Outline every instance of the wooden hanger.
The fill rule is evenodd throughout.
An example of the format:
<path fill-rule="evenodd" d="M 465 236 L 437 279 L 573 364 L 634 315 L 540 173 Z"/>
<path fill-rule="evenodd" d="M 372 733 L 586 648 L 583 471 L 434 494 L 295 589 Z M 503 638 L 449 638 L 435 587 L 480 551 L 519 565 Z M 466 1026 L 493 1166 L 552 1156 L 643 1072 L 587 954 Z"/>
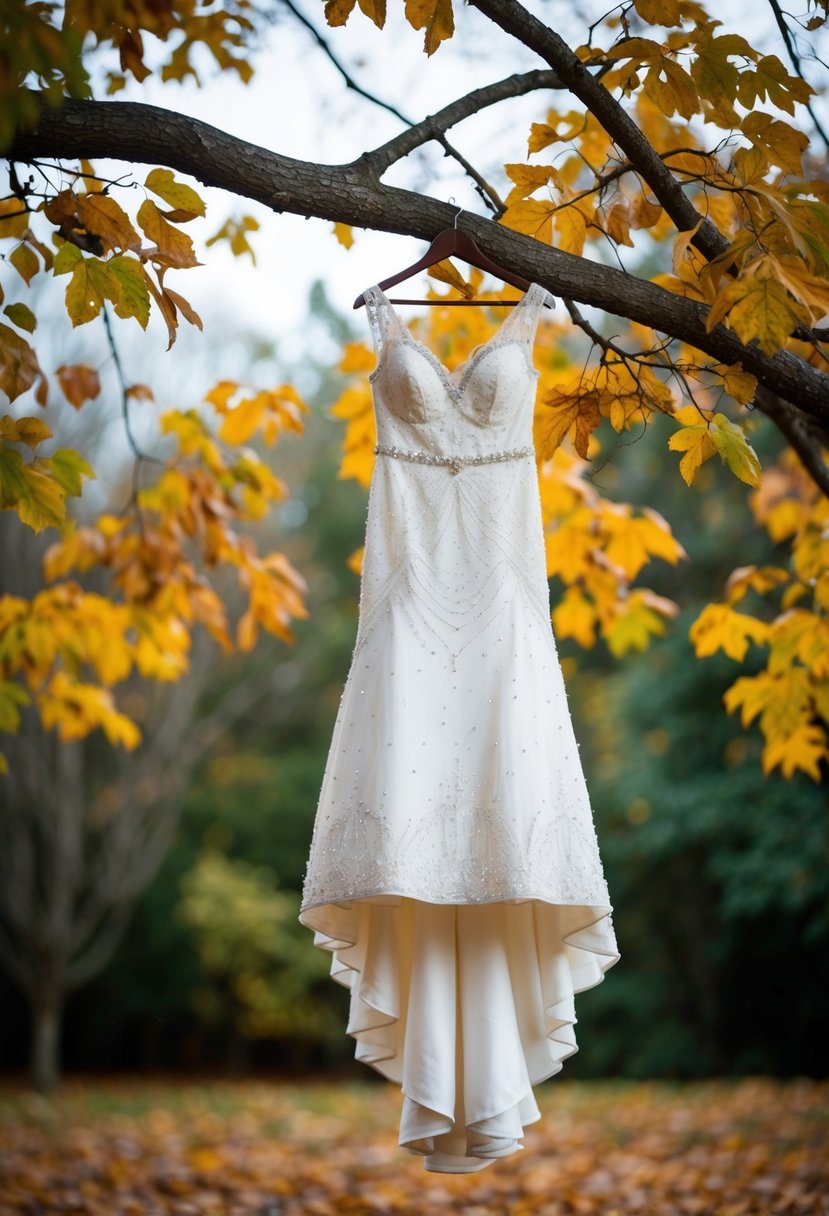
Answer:
<path fill-rule="evenodd" d="M 529 281 L 496 263 L 481 250 L 470 234 L 458 228 L 457 220 L 463 209 L 459 208 L 454 218 L 453 226 L 440 231 L 433 240 L 429 248 L 420 260 L 396 274 L 388 277 L 378 284 L 382 291 L 421 271 L 451 256 L 455 255 L 482 270 L 490 272 L 526 292 L 530 286 Z M 493 305 L 514 306 L 520 301 L 512 300 L 487 300 L 483 301 L 460 299 L 421 300 L 413 299 L 396 299 L 389 302 L 402 304 L 415 303 L 434 305 Z M 357 309 L 366 303 L 365 294 L 361 294 L 354 302 L 353 308 Z M 552 297 L 548 294 L 544 302 L 547 307 L 554 307 Z"/>

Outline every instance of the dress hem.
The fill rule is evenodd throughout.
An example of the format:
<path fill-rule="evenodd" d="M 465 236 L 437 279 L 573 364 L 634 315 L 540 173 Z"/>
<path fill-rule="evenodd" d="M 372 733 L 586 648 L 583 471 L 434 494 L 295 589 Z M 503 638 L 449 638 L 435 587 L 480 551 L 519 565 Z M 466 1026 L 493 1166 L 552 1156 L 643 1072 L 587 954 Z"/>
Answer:
<path fill-rule="evenodd" d="M 526 1046 L 524 1079 L 508 1101 L 502 1098 L 496 1108 L 466 1112 L 465 1133 L 474 1137 L 453 1164 L 427 1147 L 438 1137 L 420 1135 L 406 1143 L 401 1129 L 400 1148 L 424 1157 L 425 1168 L 443 1172 L 468 1172 L 483 1167 L 472 1162 L 496 1160 L 491 1140 L 487 1141 L 490 1155 L 474 1142 L 475 1134 L 486 1134 L 486 1121 L 503 1117 L 508 1109 L 521 1110 L 521 1125 L 535 1122 L 541 1115 L 530 1108 L 533 1088 L 561 1072 L 565 1061 L 579 1050 L 574 1031 L 577 1020 L 574 1002 L 576 995 L 600 984 L 608 971 L 620 958 L 613 930 L 611 904 L 564 901 L 526 894 L 474 902 L 478 905 L 536 903 L 543 912 L 532 914 L 539 934 L 534 953 L 543 986 L 543 1038 Z M 387 970 L 381 979 L 373 966 L 366 967 L 365 942 L 359 941 L 371 895 L 338 902 L 329 901 L 303 907 L 298 920 L 315 933 L 314 945 L 331 953 L 331 978 L 352 992 L 351 1013 L 346 1031 L 356 1042 L 355 1058 L 401 1088 L 405 1106 L 414 1103 L 422 1112 L 429 1111 L 446 1124 L 444 1135 L 453 1128 L 456 1113 L 436 1095 L 425 1094 L 402 1073 L 399 1042 L 392 1028 L 401 1018 L 400 998 Z M 437 905 L 457 905 L 457 900 L 426 900 L 396 892 L 382 891 L 378 895 Z M 523 1147 L 515 1136 L 499 1152 L 504 1156 Z M 558 920 L 544 915 L 544 909 L 573 909 Z M 456 1128 L 455 1136 L 464 1134 L 463 1128 Z"/>

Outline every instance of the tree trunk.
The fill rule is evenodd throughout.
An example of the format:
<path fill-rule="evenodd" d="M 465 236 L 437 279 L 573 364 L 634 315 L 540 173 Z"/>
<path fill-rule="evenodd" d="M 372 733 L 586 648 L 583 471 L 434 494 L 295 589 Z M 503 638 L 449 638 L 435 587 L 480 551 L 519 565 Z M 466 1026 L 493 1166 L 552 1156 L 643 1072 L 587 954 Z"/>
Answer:
<path fill-rule="evenodd" d="M 33 1086 L 41 1094 L 48 1095 L 54 1092 L 60 1078 L 60 1040 L 63 1006 L 63 994 L 56 991 L 46 994 L 36 994 L 32 1000 L 32 1032 L 30 1058 L 30 1075 Z"/>

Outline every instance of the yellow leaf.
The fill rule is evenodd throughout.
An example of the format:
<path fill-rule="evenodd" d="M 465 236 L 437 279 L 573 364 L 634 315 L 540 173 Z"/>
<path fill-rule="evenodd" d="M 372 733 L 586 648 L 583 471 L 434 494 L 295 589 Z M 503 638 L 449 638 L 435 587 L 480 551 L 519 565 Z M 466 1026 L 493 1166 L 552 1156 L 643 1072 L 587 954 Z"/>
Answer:
<path fill-rule="evenodd" d="M 585 129 L 586 121 L 584 114 L 577 111 L 571 111 L 565 115 L 560 115 L 554 111 L 549 112 L 546 124 L 533 123 L 528 141 L 528 153 L 531 154 L 539 151 L 553 143 L 560 142 L 568 142 Z"/>
<path fill-rule="evenodd" d="M 704 424 L 697 424 L 684 427 L 669 437 L 669 449 L 686 452 L 679 464 L 680 472 L 687 485 L 691 485 L 700 466 L 713 455 L 716 449 L 711 438 L 709 427 Z"/>
<path fill-rule="evenodd" d="M 498 222 L 511 229 L 528 235 L 546 244 L 552 244 L 552 230 L 554 203 L 532 199 L 520 200 L 508 207 Z"/>
<path fill-rule="evenodd" d="M 632 593 L 612 622 L 606 629 L 604 634 L 608 647 L 613 655 L 619 658 L 631 650 L 645 650 L 653 635 L 663 635 L 666 627 L 664 620 L 647 602 L 645 598 L 639 591 Z"/>
<path fill-rule="evenodd" d="M 766 55 L 759 58 L 753 71 L 743 72 L 740 77 L 737 97 L 740 102 L 748 111 L 755 107 L 757 100 L 768 100 L 774 105 L 793 116 L 796 102 L 806 103 L 815 91 L 801 77 L 791 75 L 777 55 Z"/>
<path fill-rule="evenodd" d="M 34 275 L 40 271 L 40 265 L 35 254 L 27 244 L 20 244 L 7 257 L 8 262 L 14 267 L 25 281 L 29 285 Z"/>
<path fill-rule="evenodd" d="M 449 259 L 444 259 L 428 269 L 427 274 L 436 280 L 447 284 L 455 289 L 466 299 L 473 299 L 476 293 L 475 287 L 466 281 Z"/>
<path fill-rule="evenodd" d="M 664 26 L 673 26 L 680 23 L 680 7 L 679 0 L 634 0 L 634 8 L 641 19 L 649 24 Z"/>
<path fill-rule="evenodd" d="M 665 55 L 665 45 L 650 39 L 639 37 L 632 37 L 623 39 L 607 51 L 605 57 L 614 60 L 622 60 L 633 59 L 640 63 L 650 60 L 660 59 Z"/>
<path fill-rule="evenodd" d="M 584 216 L 577 206 L 573 204 L 558 210 L 555 214 L 555 224 L 558 237 L 558 247 L 567 252 L 577 255 L 582 255 L 586 236 L 586 222 Z"/>
<path fill-rule="evenodd" d="M 678 64 L 664 56 L 652 65 L 645 78 L 643 90 L 668 118 L 677 112 L 687 120 L 697 113 L 700 107 L 699 97 L 692 77 Z"/>
<path fill-rule="evenodd" d="M 822 319 L 829 311 L 829 280 L 814 274 L 810 271 L 803 258 L 795 254 L 783 254 L 778 256 L 771 255 L 766 259 L 771 278 L 779 280 L 795 298 L 805 304 L 809 311 L 810 319 L 813 323 Z"/>
<path fill-rule="evenodd" d="M 183 213 L 187 213 L 191 217 L 206 215 L 206 204 L 194 189 L 184 183 L 176 182 L 173 172 L 167 168 L 154 168 L 145 179 L 145 186 L 169 204 L 179 213 L 177 217 L 179 221 L 185 219 Z"/>
<path fill-rule="evenodd" d="M 770 629 L 769 624 L 743 613 L 736 613 L 728 604 L 708 604 L 690 627 L 689 636 L 694 646 L 697 657 L 708 657 L 721 648 L 727 656 L 739 662 L 744 659 L 750 640 L 761 645 L 769 639 Z"/>
<path fill-rule="evenodd" d="M 543 397 L 534 420 L 537 452 L 541 460 L 549 459 L 569 432 L 577 452 L 583 458 L 587 458 L 589 436 L 601 421 L 597 393 L 589 387 L 584 392 L 580 379 L 563 388 L 555 388 Z"/>
<path fill-rule="evenodd" d="M 374 352 L 363 342 L 349 342 L 344 345 L 343 356 L 338 365 L 339 370 L 346 374 L 361 374 L 371 371 L 375 362 Z"/>
<path fill-rule="evenodd" d="M 608 560 L 622 569 L 629 580 L 633 580 L 652 557 L 658 557 L 675 565 L 681 557 L 686 556 L 684 549 L 671 533 L 669 525 L 656 511 L 646 511 L 641 518 L 631 518 L 618 509 L 614 513 L 606 512 L 604 517 L 610 533 L 610 539 L 605 549 L 605 554 Z"/>
<path fill-rule="evenodd" d="M 762 757 L 763 771 L 767 774 L 779 765 L 785 778 L 791 778 L 797 770 L 804 772 L 817 783 L 821 782 L 821 761 L 829 761 L 829 749 L 826 732 L 816 724 L 804 723 L 790 735 L 770 740 L 764 748 Z"/>
<path fill-rule="evenodd" d="M 755 110 L 745 117 L 742 122 L 742 129 L 747 138 L 766 155 L 772 163 L 780 167 L 786 173 L 799 177 L 802 173 L 802 162 L 803 154 L 808 145 L 808 136 L 782 120 L 774 119 L 770 114 Z"/>
<path fill-rule="evenodd" d="M 178 268 L 190 267 L 200 265 L 195 256 L 192 239 L 186 234 L 180 231 L 166 219 L 153 201 L 145 198 L 137 214 L 139 224 L 150 240 L 156 243 L 156 251 L 149 254 L 151 259 Z"/>
<path fill-rule="evenodd" d="M 334 232 L 338 240 L 346 249 L 350 249 L 354 242 L 351 225 L 345 224 L 338 221 L 333 226 Z"/>
<path fill-rule="evenodd" d="M 519 163 L 509 163 L 504 165 L 504 170 L 515 184 L 508 195 L 506 201 L 508 205 L 531 194 L 536 190 L 544 186 L 551 180 L 555 181 L 559 176 L 558 170 L 553 165 L 531 165 Z"/>
<path fill-rule="evenodd" d="M 608 234 L 617 243 L 632 247 L 634 243 L 630 236 L 631 216 L 630 202 L 628 198 L 623 197 L 616 200 L 610 208 L 605 219 L 605 227 Z"/>
<path fill-rule="evenodd" d="M 580 589 L 570 586 L 552 612 L 553 629 L 559 638 L 573 637 L 582 648 L 589 649 L 595 645 L 597 617 L 595 608 Z"/>
<path fill-rule="evenodd" d="M 742 600 L 748 590 L 752 589 L 763 595 L 777 587 L 789 581 L 790 575 L 786 570 L 779 567 L 758 567 L 754 565 L 749 565 L 734 570 L 727 580 L 726 587 L 727 602 L 732 605 Z"/>
<path fill-rule="evenodd" d="M 720 372 L 726 392 L 740 405 L 748 405 L 753 399 L 756 391 L 757 381 L 755 376 L 743 370 L 739 364 L 728 366 L 721 366 L 716 369 Z"/>
<path fill-rule="evenodd" d="M 756 338 L 761 349 L 768 354 L 774 354 L 782 348 L 801 319 L 784 285 L 774 278 L 754 276 L 730 282 L 718 295 L 706 319 L 706 329 L 710 332 L 727 314 L 729 327 L 733 329 L 745 344 Z"/>
<path fill-rule="evenodd" d="M 82 477 L 95 478 L 95 474 L 91 465 L 73 449 L 59 448 L 47 460 L 38 462 L 46 467 L 48 471 L 59 483 L 69 496 L 81 496 L 83 487 Z"/>
<path fill-rule="evenodd" d="M 146 275 L 142 266 L 136 258 L 123 255 L 117 255 L 107 261 L 107 268 L 110 283 L 114 292 L 115 312 L 121 318 L 135 317 L 145 330 L 149 321 L 150 295 Z M 180 297 L 170 292 L 178 301 Z"/>
<path fill-rule="evenodd" d="M 21 442 L 33 449 L 46 439 L 52 437 L 52 432 L 48 426 L 38 418 L 28 417 L 14 419 L 9 415 L 3 415 L 0 419 L 0 438 L 9 442 Z"/>
<path fill-rule="evenodd" d="M 761 467 L 755 452 L 747 440 L 741 427 L 731 421 L 723 414 L 718 413 L 713 416 L 710 432 L 710 438 L 719 454 L 734 474 L 743 481 L 752 486 L 760 486 Z"/>
<path fill-rule="evenodd" d="M 102 242 L 104 252 L 130 248 L 136 251 L 140 246 L 140 239 L 127 215 L 113 197 L 99 192 L 75 195 L 78 217 L 88 232 L 97 235 Z"/>
<path fill-rule="evenodd" d="M 405 0 L 405 17 L 416 31 L 425 28 L 424 45 L 425 52 L 429 57 L 438 48 L 443 40 L 451 38 L 454 32 L 454 22 L 452 0 Z M 361 8 L 372 17 L 371 9 L 381 9 L 385 15 L 385 3 L 378 0 L 360 0 Z M 375 16 L 375 24 L 381 24 Z"/>
<path fill-rule="evenodd" d="M 115 277 L 111 276 L 108 263 L 103 262 L 96 258 L 82 258 L 75 265 L 65 296 L 67 310 L 74 326 L 87 323 L 97 317 L 106 298 L 116 302 L 120 293 L 120 286 Z"/>

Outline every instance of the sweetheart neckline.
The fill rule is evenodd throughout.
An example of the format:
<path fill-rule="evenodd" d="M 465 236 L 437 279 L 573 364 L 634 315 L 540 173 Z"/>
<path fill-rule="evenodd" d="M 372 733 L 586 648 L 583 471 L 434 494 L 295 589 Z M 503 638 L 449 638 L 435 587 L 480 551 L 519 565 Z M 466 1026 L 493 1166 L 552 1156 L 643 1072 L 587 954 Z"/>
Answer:
<path fill-rule="evenodd" d="M 460 400 L 465 389 L 467 374 L 471 372 L 485 353 L 512 342 L 520 344 L 520 339 L 502 338 L 502 332 L 507 323 L 515 314 L 515 310 L 522 308 L 535 290 L 544 290 L 533 280 L 512 313 L 506 316 L 490 339 L 475 348 L 465 360 L 454 369 L 449 370 L 427 344 L 415 337 L 404 323 L 384 291 L 376 284 L 370 290 L 376 292 L 397 323 L 403 342 L 411 345 L 420 351 L 435 369 L 441 379 L 448 394 L 456 402 Z M 367 378 L 373 382 L 379 374 L 385 361 L 387 350 L 395 343 L 393 338 L 386 341 L 376 366 Z M 537 377 L 541 374 L 530 364 L 531 373 Z"/>

